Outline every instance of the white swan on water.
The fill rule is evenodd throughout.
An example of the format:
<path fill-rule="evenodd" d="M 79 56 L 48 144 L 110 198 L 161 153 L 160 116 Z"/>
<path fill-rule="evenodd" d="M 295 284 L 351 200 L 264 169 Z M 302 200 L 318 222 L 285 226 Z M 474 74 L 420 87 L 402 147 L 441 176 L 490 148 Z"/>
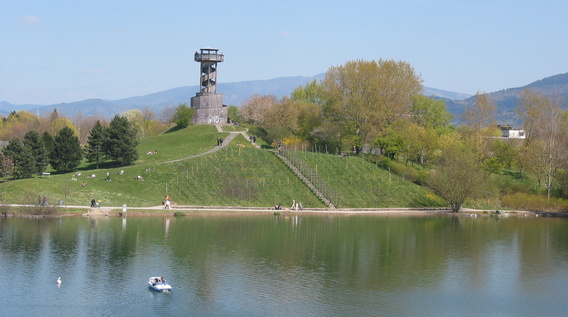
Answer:
<path fill-rule="evenodd" d="M 59 286 L 62 282 L 61 277 L 58 277 L 57 282 L 57 283 Z"/>

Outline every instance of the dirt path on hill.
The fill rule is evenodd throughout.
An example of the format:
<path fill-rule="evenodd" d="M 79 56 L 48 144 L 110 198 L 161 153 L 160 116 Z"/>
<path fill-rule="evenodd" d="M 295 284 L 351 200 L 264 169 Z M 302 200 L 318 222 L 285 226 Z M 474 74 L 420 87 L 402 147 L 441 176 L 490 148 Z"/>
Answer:
<path fill-rule="evenodd" d="M 217 146 L 212 149 L 202 153 L 182 158 L 163 162 L 160 164 L 165 164 L 170 163 L 177 162 L 202 156 L 210 154 L 220 150 L 221 149 L 225 147 L 235 138 L 238 133 L 230 133 L 223 141 L 223 143 L 219 146 Z"/>

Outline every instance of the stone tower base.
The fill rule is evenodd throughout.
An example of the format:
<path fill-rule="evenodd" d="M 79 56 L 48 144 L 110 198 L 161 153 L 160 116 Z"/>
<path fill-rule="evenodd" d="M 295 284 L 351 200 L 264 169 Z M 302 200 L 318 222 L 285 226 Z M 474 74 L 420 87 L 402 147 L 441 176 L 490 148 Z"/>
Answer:
<path fill-rule="evenodd" d="M 191 107 L 195 109 L 195 112 L 193 118 L 193 124 L 226 124 L 228 116 L 228 107 L 223 105 L 223 98 L 222 94 L 212 93 L 198 93 L 196 96 L 191 98 Z"/>

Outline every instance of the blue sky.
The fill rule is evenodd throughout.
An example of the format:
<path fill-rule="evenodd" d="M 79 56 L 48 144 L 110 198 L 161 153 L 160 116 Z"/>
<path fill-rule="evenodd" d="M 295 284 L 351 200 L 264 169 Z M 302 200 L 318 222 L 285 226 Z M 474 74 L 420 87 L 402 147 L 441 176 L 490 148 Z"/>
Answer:
<path fill-rule="evenodd" d="M 203 47 L 215 47 L 225 54 L 225 62 L 219 65 L 218 82 L 234 82 L 290 76 L 313 76 L 351 60 L 395 59 L 409 62 L 422 77 L 425 86 L 463 93 L 488 92 L 524 85 L 545 77 L 568 72 L 568 0 L 527 1 L 523 0 L 390 0 L 354 1 L 314 0 L 265 1 L 111 0 L 86 1 L 78 0 L 0 0 L 0 99 L 16 104 L 46 104 L 76 101 L 91 98 L 116 99 L 147 94 L 177 87 L 198 85 L 199 65 L 193 61 L 193 53 Z"/>

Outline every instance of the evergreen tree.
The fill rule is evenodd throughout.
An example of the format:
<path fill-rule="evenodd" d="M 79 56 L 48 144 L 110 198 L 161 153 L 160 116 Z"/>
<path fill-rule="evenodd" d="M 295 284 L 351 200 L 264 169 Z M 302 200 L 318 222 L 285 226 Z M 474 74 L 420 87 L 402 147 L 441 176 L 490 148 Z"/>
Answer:
<path fill-rule="evenodd" d="M 69 172 L 74 170 L 80 164 L 82 157 L 82 153 L 80 145 L 79 138 L 73 134 L 73 132 L 69 127 L 65 127 L 59 131 L 59 132 L 55 138 L 53 151 L 51 152 L 50 161 L 51 166 L 58 172 Z"/>
<path fill-rule="evenodd" d="M 0 176 L 3 177 L 7 177 L 12 174 L 13 166 L 11 159 L 0 151 Z"/>
<path fill-rule="evenodd" d="M 24 137 L 24 145 L 29 147 L 35 160 L 35 169 L 34 173 L 39 174 L 43 173 L 46 169 L 48 164 L 48 157 L 43 140 L 37 131 L 29 130 Z"/>
<path fill-rule="evenodd" d="M 105 154 L 110 158 L 123 165 L 132 165 L 138 158 L 138 153 L 136 148 L 139 142 L 136 131 L 125 117 L 117 115 L 111 121 L 108 128 L 104 145 Z"/>
<path fill-rule="evenodd" d="M 54 141 L 53 136 L 47 131 L 43 133 L 42 138 L 46 151 L 48 158 L 49 158 L 52 151 L 53 151 L 54 145 Z"/>
<path fill-rule="evenodd" d="M 104 144 L 106 136 L 106 130 L 104 126 L 103 126 L 98 119 L 95 124 L 89 133 L 87 144 L 85 148 L 85 156 L 89 163 L 95 163 L 98 170 L 99 163 L 104 161 L 105 157 Z"/>
<path fill-rule="evenodd" d="M 24 145 L 22 141 L 14 137 L 9 143 L 3 150 L 3 156 L 11 161 L 12 165 L 11 171 L 7 173 L 11 173 L 14 179 L 30 178 L 35 171 L 35 161 L 30 148 Z"/>

